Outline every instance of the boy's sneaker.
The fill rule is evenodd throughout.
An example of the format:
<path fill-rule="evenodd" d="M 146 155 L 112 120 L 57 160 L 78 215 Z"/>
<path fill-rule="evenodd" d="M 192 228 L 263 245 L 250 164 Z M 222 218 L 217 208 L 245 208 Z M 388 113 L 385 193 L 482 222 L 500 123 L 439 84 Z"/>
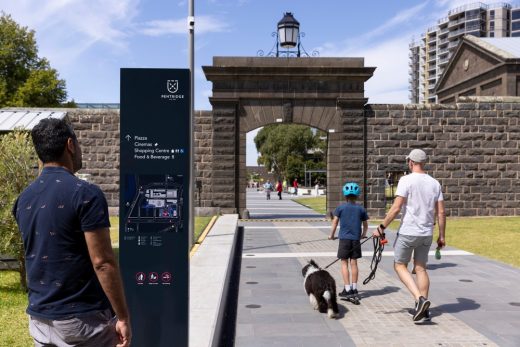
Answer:
<path fill-rule="evenodd" d="M 344 298 L 346 298 L 350 297 L 351 293 L 351 290 L 347 291 L 346 291 L 345 287 L 342 292 L 337 295 Z"/>
<path fill-rule="evenodd" d="M 422 296 L 420 296 L 419 300 L 416 304 L 415 312 L 413 316 L 413 321 L 416 322 L 421 321 L 425 316 L 425 312 L 428 310 L 431 303 L 429 300 Z"/>
<path fill-rule="evenodd" d="M 358 290 L 357 289 L 353 289 L 352 292 L 352 297 L 356 299 L 357 300 L 361 299 L 360 298 L 358 292 Z"/>

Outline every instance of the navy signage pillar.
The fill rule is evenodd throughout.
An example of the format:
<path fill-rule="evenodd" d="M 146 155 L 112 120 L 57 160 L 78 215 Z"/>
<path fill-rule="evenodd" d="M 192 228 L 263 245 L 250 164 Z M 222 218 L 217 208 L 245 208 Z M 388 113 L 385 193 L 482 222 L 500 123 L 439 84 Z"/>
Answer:
<path fill-rule="evenodd" d="M 121 69 L 120 148 L 120 262 L 127 300 L 130 308 L 133 333 L 133 347 L 157 347 L 188 346 L 189 274 L 188 236 L 189 232 L 189 188 L 190 139 L 189 128 L 190 104 L 189 69 Z"/>

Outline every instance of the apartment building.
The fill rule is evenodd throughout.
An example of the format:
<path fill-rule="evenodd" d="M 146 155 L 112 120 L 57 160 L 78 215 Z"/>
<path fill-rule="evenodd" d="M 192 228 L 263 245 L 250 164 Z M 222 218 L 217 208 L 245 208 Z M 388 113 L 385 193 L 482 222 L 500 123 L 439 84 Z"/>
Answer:
<path fill-rule="evenodd" d="M 480 2 L 469 4 L 450 10 L 447 16 L 438 20 L 437 24 L 427 29 L 421 36 L 419 40 L 413 40 L 409 46 L 409 80 L 410 102 L 415 103 L 436 103 L 435 87 L 456 48 L 464 35 L 472 35 L 478 37 L 520 37 L 520 5 L 513 5 L 506 3 L 485 4 Z"/>

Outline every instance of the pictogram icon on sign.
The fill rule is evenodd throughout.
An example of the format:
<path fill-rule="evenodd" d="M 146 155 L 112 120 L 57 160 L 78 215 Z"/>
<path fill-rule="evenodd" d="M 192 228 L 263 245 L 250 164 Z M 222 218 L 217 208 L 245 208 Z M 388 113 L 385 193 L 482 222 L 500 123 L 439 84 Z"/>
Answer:
<path fill-rule="evenodd" d="M 158 274 L 155 272 L 150 272 L 149 275 L 149 281 L 153 283 L 157 282 L 159 277 L 158 278 Z"/>
<path fill-rule="evenodd" d="M 137 272 L 135 277 L 137 282 L 138 283 L 140 284 L 144 282 L 146 278 L 146 275 L 142 272 Z"/>
<path fill-rule="evenodd" d="M 167 272 L 163 272 L 161 275 L 161 279 L 163 283 L 170 283 L 172 279 L 172 277 L 171 273 Z"/>

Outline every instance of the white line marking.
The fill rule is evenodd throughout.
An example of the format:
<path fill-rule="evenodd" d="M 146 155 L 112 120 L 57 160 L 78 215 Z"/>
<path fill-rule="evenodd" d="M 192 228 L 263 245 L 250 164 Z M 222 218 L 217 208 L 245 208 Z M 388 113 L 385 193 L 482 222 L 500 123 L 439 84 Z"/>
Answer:
<path fill-rule="evenodd" d="M 261 212 L 257 213 L 253 212 L 250 212 L 250 215 L 290 215 L 295 214 L 300 215 L 319 216 L 324 216 L 321 214 L 319 214 L 315 212 L 311 212 L 303 213 L 307 211 L 297 212 L 279 212 L 275 210 L 278 213 L 272 212 L 274 213 L 265 213 Z"/>
<path fill-rule="evenodd" d="M 301 253 L 296 252 L 294 253 L 244 253 L 242 257 L 245 258 L 283 258 L 312 257 L 336 257 L 338 252 L 299 252 Z M 461 250 L 446 250 L 442 252 L 442 256 L 464 256 L 473 255 L 473 253 Z M 386 257 L 393 257 L 395 252 L 391 251 L 385 251 L 382 255 Z M 368 257 L 372 257 L 372 252 L 363 252 L 363 256 Z M 428 255 L 434 256 L 435 251 L 430 251 Z"/>
<path fill-rule="evenodd" d="M 330 229 L 331 227 L 330 225 L 316 226 L 282 226 L 284 225 L 276 226 L 253 226 L 245 225 L 247 226 L 243 226 L 247 229 Z M 376 226 L 369 226 L 368 229 L 376 229 Z"/>
<path fill-rule="evenodd" d="M 251 213 L 251 211 L 262 210 L 273 210 L 278 211 L 281 209 L 278 207 L 252 207 L 254 208 L 249 208 Z M 283 210 L 297 210 L 304 211 L 308 211 L 310 210 L 306 208 L 296 207 L 283 207 Z"/>

